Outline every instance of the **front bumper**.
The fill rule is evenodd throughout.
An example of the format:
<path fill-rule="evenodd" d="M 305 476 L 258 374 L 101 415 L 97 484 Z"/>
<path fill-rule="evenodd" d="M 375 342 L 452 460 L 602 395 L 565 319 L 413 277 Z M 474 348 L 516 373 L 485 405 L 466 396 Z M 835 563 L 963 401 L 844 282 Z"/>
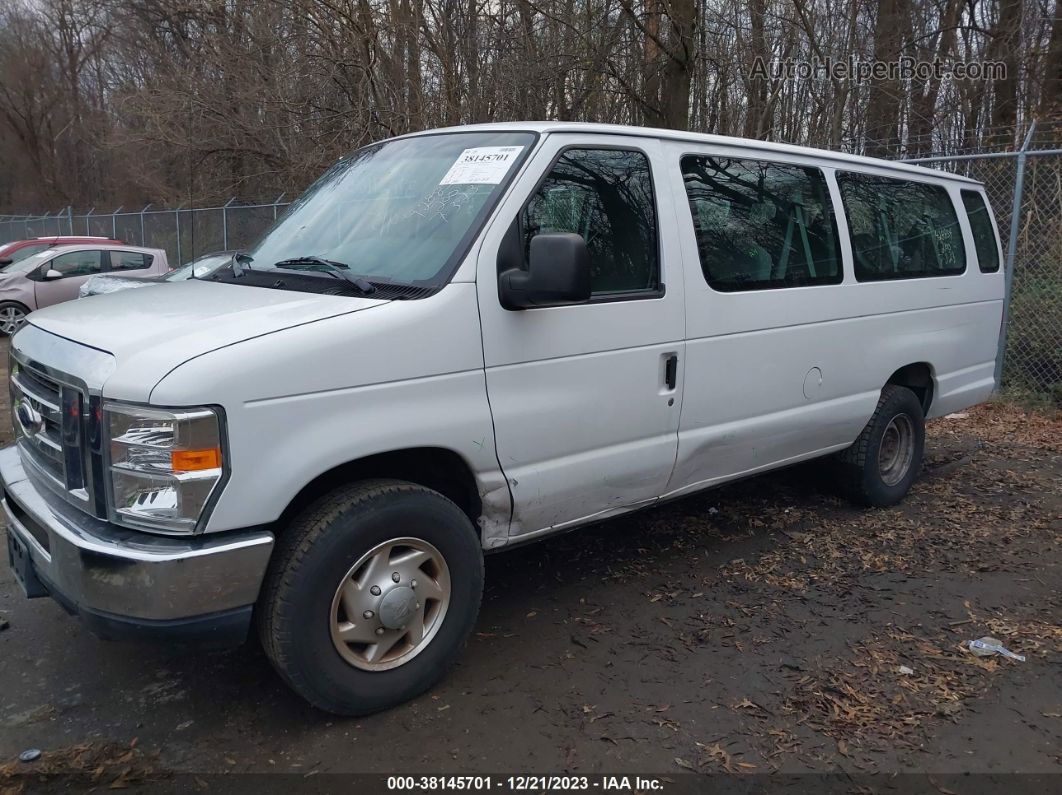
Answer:
<path fill-rule="evenodd" d="M 221 646 L 241 642 L 245 637 L 274 541 L 272 533 L 260 530 L 178 538 L 153 535 L 122 528 L 79 511 L 44 489 L 39 489 L 27 476 L 16 446 L 0 449 L 0 485 L 9 534 L 14 534 L 30 559 L 23 582 L 29 596 L 50 594 L 70 612 L 79 615 L 94 632 L 106 638 L 154 637 L 193 641 L 206 640 Z"/>

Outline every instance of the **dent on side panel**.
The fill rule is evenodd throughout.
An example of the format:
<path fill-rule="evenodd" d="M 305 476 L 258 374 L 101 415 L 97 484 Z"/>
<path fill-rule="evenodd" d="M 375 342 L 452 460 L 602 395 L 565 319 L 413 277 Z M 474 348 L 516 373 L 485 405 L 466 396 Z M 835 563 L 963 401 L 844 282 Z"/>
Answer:
<path fill-rule="evenodd" d="M 415 447 L 439 447 L 460 454 L 475 474 L 486 515 L 482 524 L 484 541 L 505 535 L 509 516 L 508 490 L 498 467 L 491 419 L 486 397 L 474 284 L 452 284 L 428 300 L 391 303 L 368 311 L 332 318 L 234 345 L 190 361 L 166 377 L 153 392 L 153 403 L 176 405 L 220 403 L 226 412 L 233 473 L 210 518 L 209 532 L 274 521 L 303 486 L 336 466 L 378 453 Z"/>

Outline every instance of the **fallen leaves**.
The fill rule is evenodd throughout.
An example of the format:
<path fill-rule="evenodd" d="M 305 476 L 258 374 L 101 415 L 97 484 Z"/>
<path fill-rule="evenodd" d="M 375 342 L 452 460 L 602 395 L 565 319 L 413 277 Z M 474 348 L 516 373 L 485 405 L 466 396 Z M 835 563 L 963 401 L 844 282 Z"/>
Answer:
<path fill-rule="evenodd" d="M 158 768 L 156 757 L 141 752 L 135 739 L 126 744 L 114 743 L 87 743 L 51 750 L 45 750 L 34 763 L 13 762 L 0 765 L 0 791 L 20 792 L 61 776 L 65 787 L 84 789 L 92 787 L 106 787 L 112 789 L 121 789 L 169 777 L 169 772 Z"/>
<path fill-rule="evenodd" d="M 738 754 L 729 752 L 717 742 L 710 745 L 696 744 L 701 748 L 704 759 L 703 764 L 717 767 L 728 773 L 735 773 L 748 772 L 756 769 L 757 765 L 738 759 Z"/>

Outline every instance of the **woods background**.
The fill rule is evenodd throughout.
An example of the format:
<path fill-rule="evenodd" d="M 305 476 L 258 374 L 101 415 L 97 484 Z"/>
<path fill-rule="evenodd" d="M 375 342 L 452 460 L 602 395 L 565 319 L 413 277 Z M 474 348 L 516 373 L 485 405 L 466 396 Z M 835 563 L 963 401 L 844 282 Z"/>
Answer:
<path fill-rule="evenodd" d="M 68 205 L 205 202 L 231 196 L 255 197 L 297 192 L 341 154 L 373 140 L 417 129 L 473 122 L 525 119 L 581 120 L 671 127 L 776 140 L 889 156 L 1012 147 L 1029 119 L 1056 120 L 1062 115 L 1062 0 L 856 0 L 847 4 L 817 0 L 8 0 L 0 11 L 0 211 L 23 212 Z M 872 81 L 759 79 L 752 76 L 755 60 L 813 59 L 1003 61 L 1008 69 L 1003 80 L 881 79 Z"/>

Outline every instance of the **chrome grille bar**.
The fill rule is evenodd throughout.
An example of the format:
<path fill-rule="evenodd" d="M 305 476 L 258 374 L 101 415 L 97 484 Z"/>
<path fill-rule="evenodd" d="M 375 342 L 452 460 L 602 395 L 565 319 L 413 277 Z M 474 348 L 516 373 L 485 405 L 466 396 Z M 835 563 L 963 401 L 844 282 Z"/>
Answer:
<path fill-rule="evenodd" d="M 22 363 L 11 375 L 13 422 L 17 442 L 24 456 L 51 487 L 75 503 L 87 503 L 89 494 L 85 491 L 84 454 L 81 446 L 80 413 L 82 398 L 80 390 L 68 385 L 62 384 Z"/>
<path fill-rule="evenodd" d="M 47 382 L 42 382 L 41 378 L 29 375 L 25 368 L 21 368 L 18 372 L 11 377 L 16 389 L 20 392 L 22 396 L 33 401 L 42 412 L 58 421 L 61 410 L 59 405 L 60 395 L 58 385 L 47 386 Z"/>

